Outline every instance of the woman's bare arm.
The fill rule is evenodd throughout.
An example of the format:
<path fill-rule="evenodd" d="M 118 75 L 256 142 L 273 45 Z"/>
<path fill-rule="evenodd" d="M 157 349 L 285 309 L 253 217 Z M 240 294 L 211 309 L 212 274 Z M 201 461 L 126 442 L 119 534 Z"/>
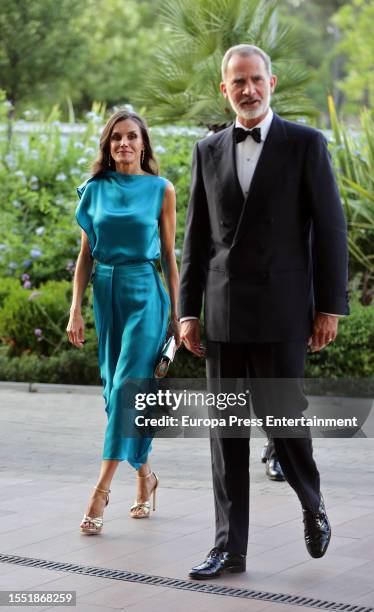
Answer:
<path fill-rule="evenodd" d="M 174 335 L 178 346 L 180 342 L 180 327 L 177 314 L 178 308 L 179 277 L 175 254 L 176 215 L 176 201 L 175 190 L 171 183 L 167 184 L 160 217 L 161 258 L 161 264 L 169 292 L 171 307 L 169 333 Z"/>
<path fill-rule="evenodd" d="M 72 302 L 70 310 L 70 316 L 66 331 L 67 331 L 69 341 L 78 348 L 82 348 L 84 341 L 84 324 L 81 312 L 81 306 L 85 290 L 91 277 L 93 264 L 93 259 L 91 255 L 87 234 L 82 229 L 82 237 L 80 253 L 77 259 L 73 284 L 73 293 Z"/>

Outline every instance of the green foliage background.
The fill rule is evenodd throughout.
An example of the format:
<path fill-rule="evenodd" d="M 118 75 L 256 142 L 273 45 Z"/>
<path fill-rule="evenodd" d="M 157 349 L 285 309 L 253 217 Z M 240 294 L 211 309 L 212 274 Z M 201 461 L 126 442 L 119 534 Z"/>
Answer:
<path fill-rule="evenodd" d="M 60 0 L 59 4 L 50 0 L 2 0 L 0 19 L 0 293 L 0 379 L 99 384 L 95 336 L 90 290 L 84 305 L 87 343 L 81 352 L 68 345 L 65 332 L 71 295 L 71 282 L 80 242 L 80 231 L 73 217 L 77 201 L 74 190 L 87 176 L 96 153 L 99 133 L 105 116 L 118 105 L 135 104 L 137 110 L 169 125 L 171 119 L 183 126 L 152 129 L 152 138 L 162 173 L 176 185 L 178 209 L 176 249 L 178 257 L 182 246 L 190 179 L 191 152 L 195 141 L 206 133 L 185 125 L 208 125 L 221 121 L 225 111 L 217 90 L 220 56 L 224 47 L 253 36 L 265 33 L 276 59 L 275 68 L 284 70 L 279 92 L 279 109 L 290 116 L 299 116 L 301 111 L 296 86 L 309 97 L 308 104 L 320 112 L 319 126 L 332 128 L 327 134 L 349 227 L 351 260 L 352 316 L 341 320 L 338 342 L 308 360 L 307 376 L 322 377 L 371 376 L 373 369 L 373 274 L 374 201 L 373 196 L 374 152 L 372 69 L 374 54 L 374 38 L 371 32 L 374 15 L 374 0 L 216 0 L 106 0 Z M 178 377 L 205 377 L 203 364 L 182 350 L 171 372 Z M 247 23 L 242 15 L 256 14 L 257 7 L 264 7 L 267 23 Z M 167 99 L 162 118 L 151 100 Z M 66 135 L 61 120 L 71 123 Z M 25 119 L 24 130 L 14 119 Z M 229 8 L 229 18 L 222 22 Z"/>
<path fill-rule="evenodd" d="M 19 117 L 32 106 L 44 112 L 56 103 L 63 107 L 66 119 L 73 107 L 80 117 L 89 109 L 94 101 L 100 101 L 109 106 L 135 102 L 159 67 L 159 51 L 166 53 L 170 47 L 172 31 L 172 15 L 183 3 L 191 6 L 189 23 L 185 22 L 185 29 L 199 36 L 198 17 L 194 5 L 201 4 L 206 15 L 211 0 L 190 1 L 171 0 L 168 4 L 160 0 L 61 0 L 57 3 L 52 0 L 2 0 L 0 19 L 0 87 L 15 106 L 15 114 Z M 374 0 L 266 0 L 265 6 L 276 5 L 276 13 L 271 25 L 273 33 L 279 36 L 282 31 L 293 30 L 300 43 L 289 49 L 290 33 L 281 41 L 285 50 L 302 70 L 307 69 L 314 78 L 307 86 L 306 93 L 319 111 L 326 112 L 326 95 L 332 93 L 339 112 L 343 110 L 353 118 L 362 105 L 368 106 L 372 101 L 372 71 L 374 48 L 372 29 Z M 204 41 L 208 52 L 217 42 L 216 38 L 228 30 L 228 36 L 223 42 L 228 45 L 240 34 L 240 26 L 245 31 L 244 24 L 235 23 L 235 16 L 247 9 L 260 4 L 262 0 L 219 0 L 213 13 L 216 20 L 216 32 L 204 33 Z M 220 5 L 229 7 L 233 19 L 228 23 L 221 22 Z M 183 49 L 186 65 L 190 64 L 192 48 L 191 44 Z M 173 74 L 174 85 L 179 87 L 177 75 Z M 179 80 L 187 77 L 189 72 L 179 75 Z M 231 21 L 235 27 L 229 37 Z M 196 74 L 188 77 L 194 79 L 200 75 Z"/>
<path fill-rule="evenodd" d="M 11 152 L 4 132 L 0 141 L 0 197 L 4 213 L 0 233 L 0 379 L 79 384 L 99 384 L 96 335 L 93 321 L 91 288 L 87 290 L 83 310 L 86 327 L 86 344 L 80 352 L 68 343 L 65 332 L 71 299 L 72 277 L 80 242 L 80 230 L 73 217 L 77 202 L 75 189 L 87 176 L 90 163 L 94 159 L 103 118 L 101 113 L 90 112 L 85 126 L 77 133 L 61 136 L 62 127 L 55 110 L 43 128 L 24 141 L 15 137 Z M 363 288 L 362 279 L 368 272 L 372 259 L 371 243 L 365 239 L 372 230 L 371 201 L 363 187 L 369 185 L 372 163 L 371 131 L 365 114 L 363 136 L 352 141 L 341 122 L 332 113 L 335 136 L 330 143 L 352 236 L 357 236 L 357 245 L 365 255 L 362 263 L 359 258 L 351 263 L 352 315 L 341 320 L 339 338 L 331 347 L 309 358 L 307 375 L 315 377 L 369 377 L 374 367 L 374 309 L 359 303 Z M 168 127 L 152 129 L 152 141 L 163 173 L 176 186 L 178 209 L 177 256 L 182 246 L 186 210 L 189 193 L 191 153 L 195 141 L 204 135 L 204 130 Z M 173 377 L 204 377 L 204 363 L 182 350 L 171 370 Z M 360 147 L 360 153 L 356 154 L 354 147 Z M 365 297 L 370 302 L 370 291 Z"/>

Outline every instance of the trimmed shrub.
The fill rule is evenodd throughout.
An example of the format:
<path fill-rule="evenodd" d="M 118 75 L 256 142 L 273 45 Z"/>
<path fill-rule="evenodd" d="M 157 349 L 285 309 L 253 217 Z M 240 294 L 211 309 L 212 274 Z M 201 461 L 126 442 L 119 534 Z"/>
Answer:
<path fill-rule="evenodd" d="M 10 294 L 16 291 L 21 288 L 20 281 L 14 278 L 0 278 L 0 308 L 2 307 L 6 297 Z"/>
<path fill-rule="evenodd" d="M 91 351 L 87 351 L 84 349 L 63 351 L 58 354 L 50 357 L 40 356 L 33 354 L 25 354 L 19 357 L 14 357 L 10 358 L 6 356 L 0 355 L 0 379 L 5 381 L 49 383 L 56 384 L 97 385 L 101 384 L 97 360 L 97 355 Z"/>
<path fill-rule="evenodd" d="M 0 336 L 2 343 L 8 346 L 8 357 L 20 356 L 25 353 L 47 356 L 51 356 L 70 348 L 65 331 L 69 316 L 72 286 L 68 281 L 49 281 L 36 290 L 24 289 L 18 282 L 11 279 L 3 279 L 0 283 Z M 96 350 L 96 342 L 91 304 L 91 292 L 88 291 L 82 309 L 86 325 L 86 344 Z"/>
<path fill-rule="evenodd" d="M 92 300 L 92 291 L 87 290 L 82 310 L 85 326 L 85 344 L 83 349 L 79 350 L 69 344 L 65 331 L 68 319 L 71 296 L 71 283 L 64 281 L 50 281 L 41 285 L 38 290 L 24 289 L 16 279 L 0 279 L 0 379 L 17 381 L 80 384 L 99 384 L 97 356 L 97 342 L 93 319 Z M 306 377 L 323 379 L 366 378 L 372 376 L 374 369 L 374 308 L 361 305 L 356 294 L 351 301 L 351 315 L 340 320 L 337 340 L 321 352 L 310 355 L 307 360 Z M 205 378 L 205 361 L 194 356 L 181 347 L 170 370 L 170 378 Z"/>
<path fill-rule="evenodd" d="M 307 360 L 306 377 L 338 379 L 343 378 L 363 378 L 372 377 L 374 372 L 374 309 L 370 306 L 362 306 L 356 295 L 351 300 L 351 315 L 340 319 L 337 339 L 331 345 L 319 352 L 310 355 Z"/>

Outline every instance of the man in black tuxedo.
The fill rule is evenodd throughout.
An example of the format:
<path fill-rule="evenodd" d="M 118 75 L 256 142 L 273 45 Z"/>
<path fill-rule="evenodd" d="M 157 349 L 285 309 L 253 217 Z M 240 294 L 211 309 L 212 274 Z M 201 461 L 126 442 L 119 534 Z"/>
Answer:
<path fill-rule="evenodd" d="M 318 351 L 336 338 L 339 315 L 348 314 L 347 289 L 347 246 L 345 221 L 324 137 L 320 132 L 304 125 L 283 120 L 270 109 L 270 97 L 276 86 L 276 77 L 272 74 L 270 58 L 259 48 L 249 45 L 239 45 L 228 50 L 223 58 L 221 91 L 236 113 L 235 124 L 198 142 L 193 154 L 191 194 L 187 217 L 181 272 L 180 316 L 182 324 L 182 338 L 187 348 L 199 357 L 204 354 L 200 342 L 199 319 L 204 296 L 207 369 L 208 379 L 230 379 L 249 375 L 263 379 L 286 378 L 295 379 L 294 399 L 300 415 L 307 403 L 296 380 L 303 377 L 307 345 Z M 191 570 L 189 575 L 196 579 L 214 578 L 224 571 L 245 572 L 249 517 L 249 439 L 245 437 L 236 439 L 211 436 L 211 448 L 216 520 L 216 542 L 205 561 Z M 319 473 L 313 458 L 311 437 L 300 438 L 274 437 L 274 445 L 285 477 L 298 496 L 302 506 L 306 547 L 313 558 L 323 557 L 329 543 L 331 531 L 320 489 Z M 257 413 L 260 402 L 253 396 L 254 409 Z"/>

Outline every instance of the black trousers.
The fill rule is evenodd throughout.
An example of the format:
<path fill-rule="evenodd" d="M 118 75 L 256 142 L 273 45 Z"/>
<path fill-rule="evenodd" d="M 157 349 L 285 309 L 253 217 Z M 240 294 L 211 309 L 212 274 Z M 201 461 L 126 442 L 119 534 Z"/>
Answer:
<path fill-rule="evenodd" d="M 214 384 L 217 380 L 244 378 L 261 379 L 252 391 L 253 409 L 258 417 L 264 415 L 264 404 L 269 414 L 277 414 L 276 397 L 268 397 L 268 387 L 262 379 L 296 379 L 287 381 L 288 396 L 292 405 L 292 414 L 300 416 L 308 404 L 297 379 L 303 378 L 306 352 L 306 342 L 300 341 L 286 343 L 242 344 L 223 343 L 207 341 L 207 371 L 208 383 Z M 249 517 L 249 436 L 237 438 L 219 437 L 213 434 L 210 439 L 216 522 L 216 533 L 215 546 L 224 551 L 246 554 L 248 539 Z M 287 481 L 295 491 L 303 507 L 316 512 L 319 506 L 320 478 L 313 456 L 312 443 L 309 430 L 306 437 L 274 437 L 275 450 Z M 294 386 L 290 391 L 289 382 Z"/>

